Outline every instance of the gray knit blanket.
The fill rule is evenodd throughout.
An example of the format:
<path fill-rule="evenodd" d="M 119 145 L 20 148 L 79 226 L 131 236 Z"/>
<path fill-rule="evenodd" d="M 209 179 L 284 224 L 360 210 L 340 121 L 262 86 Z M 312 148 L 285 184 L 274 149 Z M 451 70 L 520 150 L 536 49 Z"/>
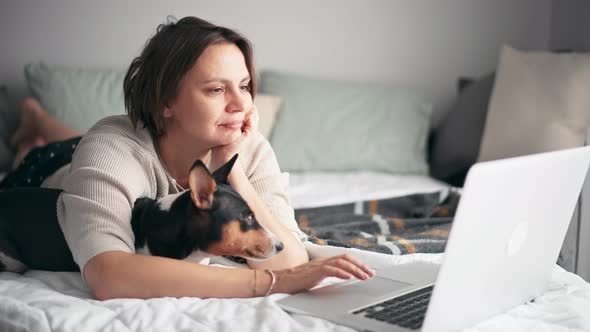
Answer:
<path fill-rule="evenodd" d="M 325 207 L 296 209 L 295 216 L 300 228 L 309 236 L 311 242 L 318 244 L 323 244 L 360 249 L 389 254 L 428 253 L 436 253 L 443 252 L 445 247 L 452 222 L 460 197 L 458 192 L 451 190 L 445 197 L 441 197 L 442 193 L 432 193 L 416 194 L 394 198 L 359 202 Z"/>

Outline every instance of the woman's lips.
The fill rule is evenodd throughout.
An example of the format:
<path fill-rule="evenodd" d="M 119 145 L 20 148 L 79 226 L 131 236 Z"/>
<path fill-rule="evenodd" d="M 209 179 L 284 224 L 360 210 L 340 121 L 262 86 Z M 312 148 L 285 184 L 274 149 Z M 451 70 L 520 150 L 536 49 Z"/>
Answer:
<path fill-rule="evenodd" d="M 227 129 L 234 130 L 241 129 L 243 124 L 242 121 L 231 121 L 233 122 L 229 122 L 221 124 L 220 126 L 223 127 Z"/>

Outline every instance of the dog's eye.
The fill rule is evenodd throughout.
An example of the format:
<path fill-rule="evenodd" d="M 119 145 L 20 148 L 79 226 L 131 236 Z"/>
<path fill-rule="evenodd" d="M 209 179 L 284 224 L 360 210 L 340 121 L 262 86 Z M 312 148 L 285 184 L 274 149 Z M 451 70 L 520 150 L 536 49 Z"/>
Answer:
<path fill-rule="evenodd" d="M 245 222 L 249 225 L 251 225 L 254 221 L 254 219 L 252 214 L 248 215 L 245 219 Z"/>

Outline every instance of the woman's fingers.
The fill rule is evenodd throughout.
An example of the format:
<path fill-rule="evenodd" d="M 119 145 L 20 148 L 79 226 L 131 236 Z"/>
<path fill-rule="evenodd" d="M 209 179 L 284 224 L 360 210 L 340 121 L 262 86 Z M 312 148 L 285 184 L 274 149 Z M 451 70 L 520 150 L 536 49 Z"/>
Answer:
<path fill-rule="evenodd" d="M 257 108 L 253 105 L 252 107 L 245 116 L 244 120 L 244 124 L 242 130 L 244 132 L 249 132 L 256 129 L 258 124 L 258 113 Z"/>
<path fill-rule="evenodd" d="M 376 274 L 375 273 L 369 266 L 362 262 L 357 258 L 352 255 L 348 254 L 343 254 L 345 255 L 337 256 L 353 264 L 360 269 L 365 273 L 370 276 L 372 277 Z"/>
<path fill-rule="evenodd" d="M 336 267 L 350 274 L 358 279 L 363 280 L 369 279 L 372 275 L 366 272 L 360 267 L 352 262 L 348 261 L 343 257 L 337 257 L 331 261 L 328 265 Z"/>
<path fill-rule="evenodd" d="M 349 262 L 344 259 L 339 259 L 332 262 L 333 266 L 335 266 L 361 280 L 365 280 L 369 278 L 371 277 L 361 269 L 353 264 Z"/>
<path fill-rule="evenodd" d="M 328 274 L 324 277 L 336 277 L 342 279 L 351 279 L 354 275 L 341 268 L 336 267 L 327 265 L 325 266 L 324 267 L 324 271 Z"/>
<path fill-rule="evenodd" d="M 334 277 L 346 280 L 354 278 L 361 280 L 367 280 L 375 275 L 373 271 L 365 264 L 351 255 L 345 254 L 345 255 L 316 259 L 291 269 L 276 271 L 277 275 L 277 292 L 295 293 L 313 288 L 324 279 L 328 277 Z"/>

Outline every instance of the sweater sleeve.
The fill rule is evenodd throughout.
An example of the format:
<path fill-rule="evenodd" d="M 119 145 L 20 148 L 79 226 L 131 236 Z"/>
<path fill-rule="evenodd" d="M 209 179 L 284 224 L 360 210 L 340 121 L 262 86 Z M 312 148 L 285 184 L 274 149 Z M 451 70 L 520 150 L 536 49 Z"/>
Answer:
<path fill-rule="evenodd" d="M 288 184 L 288 173 L 281 172 L 278 162 L 270 144 L 263 136 L 258 133 L 255 142 L 246 153 L 243 163 L 247 174 L 252 185 L 261 198 L 270 209 L 274 216 L 290 230 L 296 237 L 302 241 L 307 240 L 307 235 L 301 231 L 296 222 L 293 209 L 291 206 L 287 190 Z"/>
<path fill-rule="evenodd" d="M 104 135 L 86 135 L 81 141 L 73 157 L 69 174 L 63 182 L 63 191 L 57 203 L 57 213 L 59 222 L 74 259 L 82 271 L 89 260 L 100 253 L 114 250 L 134 252 L 134 237 L 130 223 L 132 207 L 136 199 L 150 194 L 151 184 L 148 164 L 141 155 L 141 149 L 130 140 L 124 137 L 111 134 Z"/>

